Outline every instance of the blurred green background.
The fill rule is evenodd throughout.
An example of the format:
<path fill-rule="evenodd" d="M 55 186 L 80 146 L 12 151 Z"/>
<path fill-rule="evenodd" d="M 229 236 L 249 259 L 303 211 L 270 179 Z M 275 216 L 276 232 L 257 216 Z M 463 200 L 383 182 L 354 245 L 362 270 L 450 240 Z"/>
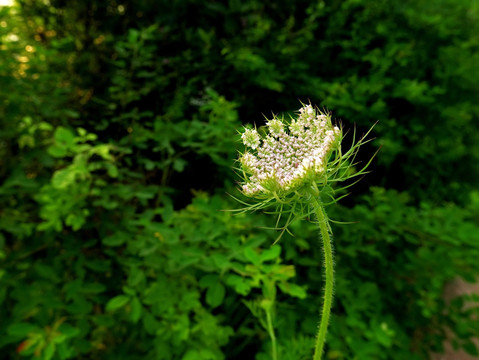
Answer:
<path fill-rule="evenodd" d="M 265 309 L 272 308 L 280 360 L 310 359 L 319 316 L 323 283 L 320 243 L 313 222 L 293 224 L 294 237 L 287 235 L 271 248 L 277 233 L 260 227 L 274 225 L 274 218 L 260 213 L 235 216 L 221 210 L 239 207 L 226 193 L 238 195 L 233 170 L 241 125 L 262 125 L 272 113 L 294 112 L 307 101 L 330 110 L 343 127 L 363 133 L 377 121 L 373 134 L 376 139 L 361 150 L 363 162 L 381 147 L 368 175 L 352 189 L 353 194 L 328 210 L 331 219 L 356 222 L 350 225 L 335 225 L 336 291 L 325 359 L 428 359 L 431 352 L 441 352 L 447 335 L 452 346 L 475 356 L 479 352 L 472 339 L 479 336 L 478 295 L 465 295 L 444 301 L 444 286 L 458 276 L 473 283 L 479 273 L 479 2 L 475 0 L 374 0 L 288 1 L 18 0 L 14 6 L 0 6 L 0 359 L 180 359 L 184 360 L 271 359 L 271 342 L 265 327 Z"/>

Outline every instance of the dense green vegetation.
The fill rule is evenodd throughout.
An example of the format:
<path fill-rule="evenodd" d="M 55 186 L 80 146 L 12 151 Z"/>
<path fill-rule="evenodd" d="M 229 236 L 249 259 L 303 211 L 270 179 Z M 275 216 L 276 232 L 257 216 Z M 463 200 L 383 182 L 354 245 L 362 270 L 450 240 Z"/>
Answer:
<path fill-rule="evenodd" d="M 332 220 L 358 222 L 350 225 L 335 225 L 336 291 L 325 359 L 427 359 L 431 350 L 440 352 L 448 329 L 452 343 L 472 354 L 479 354 L 471 339 L 479 334 L 477 296 L 463 296 L 446 303 L 443 299 L 443 286 L 457 276 L 473 282 L 479 273 L 479 121 L 479 5 L 473 0 L 244 1 L 58 0 L 19 0 L 16 7 L 0 7 L 0 359 L 270 359 L 271 342 L 265 324 L 266 310 L 273 309 L 275 331 L 282 360 L 311 359 L 323 286 L 320 249 L 315 226 L 304 221 L 292 225 L 294 236 L 285 235 L 277 245 L 271 246 L 278 233 L 260 228 L 274 225 L 274 218 L 259 213 L 234 216 L 222 210 L 239 206 L 226 193 L 238 194 L 233 171 L 241 124 L 264 125 L 264 115 L 295 112 L 303 100 L 330 109 L 348 130 L 356 125 L 359 135 L 377 121 L 375 140 L 362 150 L 364 160 L 382 146 L 369 174 L 353 190 L 353 194 L 328 210 Z"/>

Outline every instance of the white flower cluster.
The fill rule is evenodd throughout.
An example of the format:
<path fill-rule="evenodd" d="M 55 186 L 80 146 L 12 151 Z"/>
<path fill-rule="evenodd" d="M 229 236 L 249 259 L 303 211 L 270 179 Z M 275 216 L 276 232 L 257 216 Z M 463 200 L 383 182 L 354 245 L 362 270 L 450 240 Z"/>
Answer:
<path fill-rule="evenodd" d="M 260 193 L 268 193 L 282 190 L 286 191 L 302 184 L 306 181 L 313 181 L 325 173 L 328 157 L 334 147 L 339 144 L 341 137 L 341 130 L 337 127 L 333 127 L 330 116 L 316 111 L 311 105 L 306 105 L 299 110 L 299 116 L 288 125 L 276 118 L 267 122 L 269 134 L 262 139 L 256 130 L 246 129 L 242 136 L 243 143 L 251 149 L 240 156 L 240 162 L 247 177 L 242 191 L 247 195 L 254 195 Z"/>

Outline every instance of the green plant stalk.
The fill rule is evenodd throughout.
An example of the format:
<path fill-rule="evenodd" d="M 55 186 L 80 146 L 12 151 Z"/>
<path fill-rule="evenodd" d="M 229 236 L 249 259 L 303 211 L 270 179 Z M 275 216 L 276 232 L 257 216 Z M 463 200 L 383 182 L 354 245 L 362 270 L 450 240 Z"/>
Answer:
<path fill-rule="evenodd" d="M 272 346 L 272 360 L 277 360 L 277 347 L 275 334 L 274 329 L 272 322 L 271 308 L 270 308 L 266 310 L 267 324 L 268 332 L 271 340 Z"/>
<path fill-rule="evenodd" d="M 318 199 L 315 213 L 317 218 L 323 245 L 324 257 L 325 277 L 326 283 L 324 293 L 324 299 L 322 313 L 315 345 L 314 360 L 319 360 L 321 359 L 325 342 L 332 304 L 334 281 L 334 269 L 332 247 L 328 221 L 327 216 L 321 203 Z"/>

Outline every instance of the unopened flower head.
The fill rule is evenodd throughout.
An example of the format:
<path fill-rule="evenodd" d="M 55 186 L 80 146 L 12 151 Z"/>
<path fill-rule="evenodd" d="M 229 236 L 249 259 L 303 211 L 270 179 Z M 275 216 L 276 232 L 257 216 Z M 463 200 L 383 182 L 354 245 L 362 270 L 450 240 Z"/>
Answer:
<path fill-rule="evenodd" d="M 284 125 L 282 121 L 278 119 L 275 119 L 268 121 L 267 125 L 269 130 L 270 135 L 276 138 L 280 136 L 283 132 L 284 134 Z"/>
<path fill-rule="evenodd" d="M 256 149 L 260 144 L 260 136 L 256 130 L 254 129 L 245 129 L 245 130 L 241 137 L 245 145 L 253 149 Z"/>
<path fill-rule="evenodd" d="M 246 129 L 242 135 L 243 143 L 250 149 L 240 156 L 240 161 L 244 176 L 244 181 L 242 185 L 244 195 L 262 197 L 272 195 L 276 196 L 289 193 L 311 183 L 317 183 L 323 180 L 327 175 L 328 160 L 333 151 L 340 147 L 342 132 L 338 127 L 332 125 L 330 114 L 323 113 L 315 109 L 310 104 L 300 108 L 298 118 L 288 122 L 275 117 L 267 122 L 268 134 L 261 138 L 256 130 Z"/>

